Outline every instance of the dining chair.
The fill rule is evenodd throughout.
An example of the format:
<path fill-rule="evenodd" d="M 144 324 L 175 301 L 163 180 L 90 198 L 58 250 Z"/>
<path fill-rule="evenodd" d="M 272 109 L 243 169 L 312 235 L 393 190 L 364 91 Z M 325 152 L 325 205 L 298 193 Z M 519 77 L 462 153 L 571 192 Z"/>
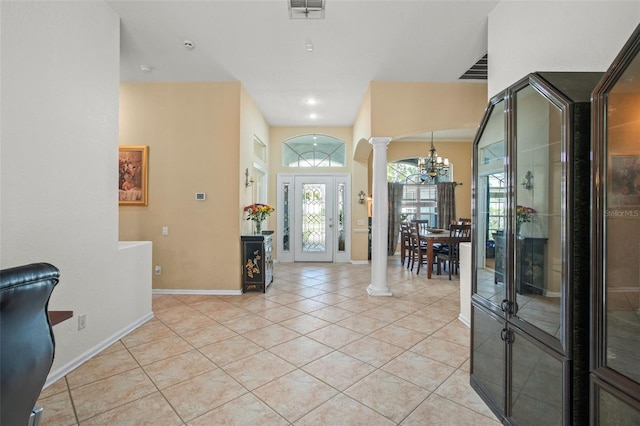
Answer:
<path fill-rule="evenodd" d="M 417 226 L 418 226 L 418 232 L 422 233 L 426 233 L 428 231 L 429 225 L 429 221 L 425 219 L 418 219 L 411 222 Z"/>
<path fill-rule="evenodd" d="M 407 262 L 408 267 L 411 259 L 411 255 L 412 251 L 410 235 L 410 224 L 407 222 L 401 222 L 400 227 L 401 237 L 401 263 L 404 267 L 405 259 Z"/>
<path fill-rule="evenodd" d="M 413 255 L 414 263 L 417 261 L 418 265 L 416 273 L 419 274 L 422 265 L 426 265 L 428 267 L 438 266 L 437 273 L 440 274 L 440 270 L 437 258 L 437 250 L 433 249 L 433 257 L 429 260 L 428 253 L 427 244 L 419 239 L 420 233 L 425 231 L 421 231 L 420 224 L 415 222 L 411 228 L 410 226 L 410 233 L 413 244 Z M 413 263 L 410 269 L 413 270 Z"/>
<path fill-rule="evenodd" d="M 441 248 L 437 255 L 437 260 L 440 268 L 441 266 L 448 270 L 449 279 L 451 280 L 452 273 L 458 275 L 459 265 L 459 246 L 461 242 L 466 242 L 471 241 L 471 224 L 452 224 L 450 227 L 450 231 L 448 240 L 446 244 L 446 248 Z"/>

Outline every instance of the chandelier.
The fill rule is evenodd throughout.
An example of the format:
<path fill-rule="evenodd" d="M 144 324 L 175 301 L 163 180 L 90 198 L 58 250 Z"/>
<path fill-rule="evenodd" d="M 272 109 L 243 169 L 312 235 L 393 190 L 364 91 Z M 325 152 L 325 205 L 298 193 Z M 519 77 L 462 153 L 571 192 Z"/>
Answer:
<path fill-rule="evenodd" d="M 432 183 L 436 183 L 436 178 L 440 176 L 446 176 L 449 172 L 449 162 L 448 158 L 441 158 L 437 153 L 433 143 L 433 132 L 431 132 L 431 144 L 428 157 L 420 157 L 418 160 L 418 166 L 420 174 L 420 179 L 422 183 L 429 181 Z"/>

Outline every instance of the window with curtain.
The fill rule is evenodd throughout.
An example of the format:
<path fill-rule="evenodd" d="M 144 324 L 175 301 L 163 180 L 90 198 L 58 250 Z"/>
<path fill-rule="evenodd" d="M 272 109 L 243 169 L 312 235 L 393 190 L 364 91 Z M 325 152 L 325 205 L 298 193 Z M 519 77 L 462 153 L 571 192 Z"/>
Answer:
<path fill-rule="evenodd" d="M 387 164 L 387 178 L 388 182 L 404 183 L 402 198 L 399 207 L 401 220 L 429 220 L 430 226 L 437 226 L 437 189 L 435 184 L 427 183 L 420 183 L 420 175 L 418 167 L 418 158 L 410 158 Z"/>

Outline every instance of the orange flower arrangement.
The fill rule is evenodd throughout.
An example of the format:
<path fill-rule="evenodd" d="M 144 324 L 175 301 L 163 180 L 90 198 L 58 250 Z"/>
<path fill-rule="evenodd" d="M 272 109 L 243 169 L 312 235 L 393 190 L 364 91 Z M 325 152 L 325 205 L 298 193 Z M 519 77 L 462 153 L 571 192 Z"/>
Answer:
<path fill-rule="evenodd" d="M 531 222 L 531 219 L 532 215 L 536 213 L 536 212 L 535 208 L 518 205 L 516 207 L 516 218 L 518 227 L 523 223 L 527 222 Z"/>
<path fill-rule="evenodd" d="M 274 210 L 274 208 L 266 204 L 256 203 L 247 206 L 243 209 L 247 214 L 247 220 L 252 220 L 257 222 L 261 222 L 265 220 Z"/>
<path fill-rule="evenodd" d="M 247 213 L 247 219 L 245 220 L 250 220 L 254 221 L 255 229 L 256 234 L 260 234 L 262 227 L 262 223 L 274 210 L 274 208 L 266 204 L 258 203 L 254 203 L 243 208 L 243 210 Z"/>

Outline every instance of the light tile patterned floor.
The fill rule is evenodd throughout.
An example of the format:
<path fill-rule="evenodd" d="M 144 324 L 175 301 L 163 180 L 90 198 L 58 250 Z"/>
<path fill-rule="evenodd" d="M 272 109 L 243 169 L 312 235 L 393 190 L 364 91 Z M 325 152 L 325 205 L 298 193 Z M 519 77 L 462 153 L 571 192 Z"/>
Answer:
<path fill-rule="evenodd" d="M 43 391 L 38 403 L 44 407 L 44 425 L 261 425 L 500 425 L 496 418 L 469 386 L 469 329 L 459 321 L 459 282 L 439 275 L 428 281 L 425 274 L 418 276 L 402 267 L 396 256 L 389 259 L 388 282 L 394 297 L 369 297 L 365 290 L 370 281 L 370 266 L 346 264 L 275 264 L 275 281 L 266 293 L 247 293 L 240 296 L 153 295 L 154 318 Z"/>

